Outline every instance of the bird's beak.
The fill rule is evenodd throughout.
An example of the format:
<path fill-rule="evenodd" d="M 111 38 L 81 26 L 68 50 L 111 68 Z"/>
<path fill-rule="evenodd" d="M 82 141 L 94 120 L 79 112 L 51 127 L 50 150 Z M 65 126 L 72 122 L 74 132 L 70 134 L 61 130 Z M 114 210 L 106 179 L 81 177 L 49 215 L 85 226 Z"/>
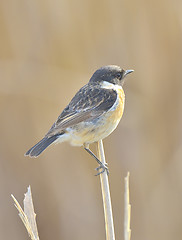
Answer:
<path fill-rule="evenodd" d="M 133 70 L 126 70 L 124 73 L 124 77 L 129 74 L 135 71 Z"/>

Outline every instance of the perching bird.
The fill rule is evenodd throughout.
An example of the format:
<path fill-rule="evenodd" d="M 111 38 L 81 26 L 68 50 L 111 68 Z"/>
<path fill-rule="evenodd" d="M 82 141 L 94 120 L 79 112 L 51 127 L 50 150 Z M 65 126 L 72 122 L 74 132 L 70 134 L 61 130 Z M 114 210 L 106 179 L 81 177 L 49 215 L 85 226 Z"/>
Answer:
<path fill-rule="evenodd" d="M 122 116 L 125 102 L 125 95 L 122 87 L 123 85 L 125 76 L 134 70 L 124 70 L 119 67 L 120 66 L 111 65 L 102 67 L 95 72 L 87 84 L 80 89 L 59 116 L 58 118 L 51 128 L 42 140 L 37 143 L 37 144 L 27 151 L 25 155 L 32 157 L 38 157 L 50 144 L 67 141 L 72 145 L 77 146 L 83 146 L 85 150 L 95 158 L 99 164 L 99 166 L 97 170 L 101 168 L 102 172 L 108 169 L 95 155 L 89 148 L 89 144 L 93 143 L 105 138 L 113 132 L 117 126 Z"/>

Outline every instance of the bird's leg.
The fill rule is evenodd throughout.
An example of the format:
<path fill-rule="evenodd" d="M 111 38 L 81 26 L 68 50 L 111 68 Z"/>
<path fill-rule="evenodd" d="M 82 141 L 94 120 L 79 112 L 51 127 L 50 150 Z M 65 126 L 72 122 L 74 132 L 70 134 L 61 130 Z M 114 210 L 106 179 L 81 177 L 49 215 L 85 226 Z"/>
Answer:
<path fill-rule="evenodd" d="M 86 145 L 85 143 L 84 148 L 91 156 L 95 158 L 95 159 L 99 165 L 100 166 L 95 169 L 98 171 L 101 169 L 102 169 L 102 171 L 97 173 L 95 176 L 97 176 L 104 172 L 104 171 L 108 172 L 106 173 L 109 174 L 109 169 L 108 171 L 107 163 L 105 164 L 103 164 L 93 152 L 89 149 L 89 145 Z"/>

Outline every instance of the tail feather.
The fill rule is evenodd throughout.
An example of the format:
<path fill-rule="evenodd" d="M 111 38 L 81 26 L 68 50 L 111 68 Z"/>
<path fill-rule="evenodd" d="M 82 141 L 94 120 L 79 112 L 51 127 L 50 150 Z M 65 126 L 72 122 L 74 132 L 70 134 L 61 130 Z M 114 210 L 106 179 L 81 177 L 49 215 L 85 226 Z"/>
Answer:
<path fill-rule="evenodd" d="M 28 150 L 25 154 L 25 156 L 36 157 L 40 155 L 46 148 L 56 140 L 57 140 L 57 139 L 60 135 L 58 134 L 56 135 L 54 135 L 50 137 L 45 137 L 34 146 Z"/>

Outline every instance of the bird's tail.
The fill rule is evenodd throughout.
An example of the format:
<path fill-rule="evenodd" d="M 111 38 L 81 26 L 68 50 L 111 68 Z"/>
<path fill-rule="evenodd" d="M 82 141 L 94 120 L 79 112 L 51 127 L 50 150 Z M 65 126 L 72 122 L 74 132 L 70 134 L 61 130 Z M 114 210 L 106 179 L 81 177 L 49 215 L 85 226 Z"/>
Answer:
<path fill-rule="evenodd" d="M 34 146 L 28 150 L 25 154 L 25 156 L 36 157 L 37 157 L 50 145 L 58 139 L 61 134 L 56 134 L 58 135 L 54 135 L 50 137 L 45 137 Z"/>

